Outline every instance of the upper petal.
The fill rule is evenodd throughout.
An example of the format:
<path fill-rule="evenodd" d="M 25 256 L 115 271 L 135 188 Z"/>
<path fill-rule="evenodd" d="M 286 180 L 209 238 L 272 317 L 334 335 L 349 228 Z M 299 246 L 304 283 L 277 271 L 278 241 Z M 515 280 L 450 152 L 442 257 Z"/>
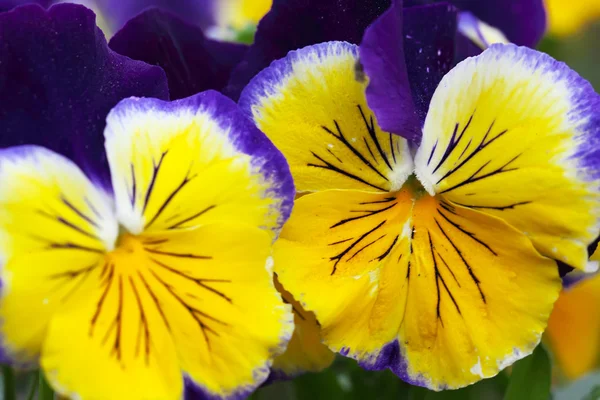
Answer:
<path fill-rule="evenodd" d="M 187 97 L 202 91 L 211 89 L 222 90 L 227 83 L 232 69 L 240 62 L 247 49 L 244 45 L 214 41 L 206 38 L 200 28 L 187 22 L 178 16 L 154 8 L 145 11 L 128 21 L 126 25 L 114 35 L 109 44 L 110 48 L 120 54 L 155 65 L 162 67 L 166 73 L 169 84 L 170 96 L 172 100 Z"/>
<path fill-rule="evenodd" d="M 596 239 L 600 230 L 600 164 L 600 118 L 597 111 L 600 106 L 600 98 L 589 84 L 566 66 L 539 52 L 515 45 L 494 45 L 480 56 L 463 61 L 445 77 L 436 91 L 425 124 L 422 143 L 415 158 L 416 173 L 429 191 L 437 193 L 454 202 L 501 218 L 528 235 L 541 254 L 581 269 L 594 269 L 594 263 L 588 263 L 587 246 Z"/>
<path fill-rule="evenodd" d="M 412 161 L 406 140 L 398 135 L 382 132 L 366 103 L 365 92 L 366 81 L 356 80 L 357 46 L 342 42 L 326 42 L 292 52 L 285 58 L 277 61 L 257 75 L 245 89 L 240 100 L 240 107 L 284 154 L 289 163 L 298 191 L 316 191 L 328 189 L 353 189 L 371 191 L 383 191 L 400 188 L 412 170 Z"/>
<path fill-rule="evenodd" d="M 161 69 L 117 54 L 108 49 L 102 32 L 96 27 L 94 14 L 83 6 L 62 3 L 45 10 L 37 5 L 22 6 L 12 11 L 0 14 L 0 147 L 27 144 L 42 145 L 74 160 L 86 173 L 106 186 L 111 185 L 103 143 L 102 133 L 108 111 L 122 99 L 131 96 L 149 96 L 167 99 L 168 95 L 167 81 Z"/>
<path fill-rule="evenodd" d="M 112 110 L 107 120 L 106 147 L 111 169 L 119 221 L 132 233 L 188 228 L 214 221 L 233 221 L 269 230 L 274 237 L 290 213 L 294 194 L 293 182 L 284 158 L 260 131 L 242 115 L 235 103 L 217 92 L 209 91 L 184 99 L 168 102 L 152 99 L 126 99 Z"/>
<path fill-rule="evenodd" d="M 456 32 L 456 10 L 445 3 L 427 6 L 402 9 L 402 2 L 394 2 L 391 8 L 374 22 L 366 31 L 360 46 L 360 59 L 370 83 L 367 88 L 367 100 L 383 129 L 403 136 L 410 140 L 420 141 L 422 122 L 425 118 L 430 100 L 440 80 L 450 69 L 453 63 Z"/>
<path fill-rule="evenodd" d="M 274 0 L 271 9 L 260 22 L 255 37 L 254 42 L 242 62 L 234 71 L 226 93 L 236 100 L 244 88 L 252 78 L 272 62 L 285 56 L 290 51 L 314 44 L 329 41 L 347 41 L 355 44 L 359 43 L 367 26 L 371 23 L 389 7 L 391 0 L 341 0 L 333 1 L 311 0 Z"/>

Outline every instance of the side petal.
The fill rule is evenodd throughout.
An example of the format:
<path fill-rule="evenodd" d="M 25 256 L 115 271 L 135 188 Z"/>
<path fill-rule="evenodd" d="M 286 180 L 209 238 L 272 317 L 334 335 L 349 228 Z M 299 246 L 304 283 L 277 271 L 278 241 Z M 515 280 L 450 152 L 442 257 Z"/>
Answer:
<path fill-rule="evenodd" d="M 121 99 L 132 96 L 146 96 L 168 99 L 168 88 L 164 73 L 161 69 L 117 54 L 108 49 L 103 34 L 96 26 L 94 13 L 82 6 L 71 4 L 60 4 L 45 10 L 37 5 L 26 5 L 0 15 L 0 148 L 24 144 L 41 145 L 72 159 L 91 177 L 106 187 L 110 187 L 110 178 L 103 146 L 103 131 L 107 114 Z"/>
<path fill-rule="evenodd" d="M 233 224 L 218 223 L 187 230 L 145 234 L 142 238 L 146 255 L 145 268 L 138 276 L 155 294 L 162 308 L 174 342 L 181 367 L 187 378 L 187 398 L 239 398 L 248 394 L 267 378 L 273 358 L 282 353 L 293 332 L 293 317 L 289 305 L 285 305 L 274 286 L 271 254 L 271 238 L 267 233 L 257 228 Z"/>
<path fill-rule="evenodd" d="M 273 360 L 272 371 L 268 379 L 285 379 L 292 378 L 305 372 L 319 372 L 328 367 L 332 364 L 335 358 L 335 354 L 325 345 L 322 342 L 320 325 L 316 319 L 314 313 L 304 310 L 299 302 L 287 291 L 283 287 L 275 277 L 275 286 L 286 303 L 291 304 L 294 317 L 294 332 L 291 338 L 284 353 L 280 355 Z"/>
<path fill-rule="evenodd" d="M 274 0 L 271 9 L 259 23 L 254 41 L 243 61 L 233 72 L 226 92 L 232 99 L 238 99 L 243 89 L 251 80 L 257 74 L 275 60 L 285 57 L 290 51 L 302 48 L 306 46 L 329 41 L 346 41 L 356 44 L 360 43 L 365 29 L 370 24 L 389 7 L 391 0 L 339 0 L 334 2 L 318 0 Z"/>
<path fill-rule="evenodd" d="M 294 194 L 293 184 L 285 159 L 260 131 L 247 120 L 232 101 L 216 92 L 210 91 L 169 103 L 151 99 L 129 99 L 122 102 L 111 111 L 107 121 L 106 144 L 112 175 L 118 214 L 123 225 L 134 234 L 144 231 L 158 231 L 188 228 L 216 221 L 231 221 L 272 230 L 274 235 L 290 213 Z"/>
<path fill-rule="evenodd" d="M 336 188 L 372 191 L 384 191 L 400 188 L 412 170 L 412 162 L 406 139 L 380 130 L 366 102 L 365 93 L 366 82 L 360 82 L 355 79 L 358 47 L 344 42 L 327 42 L 292 52 L 285 58 L 277 61 L 257 75 L 245 89 L 240 99 L 240 107 L 273 142 L 288 160 L 298 191 L 316 191 Z"/>
<path fill-rule="evenodd" d="M 103 253 L 114 245 L 118 228 L 111 202 L 105 193 L 93 186 L 79 169 L 69 160 L 44 148 L 29 146 L 22 146 L 0 151 L 0 259 L 2 260 L 0 310 L 2 345 L 7 356 L 17 364 L 30 363 L 37 360 L 50 319 L 61 306 L 68 301 L 94 270 L 102 267 Z M 24 316 L 36 316 L 28 321 L 27 329 L 23 329 Z"/>
<path fill-rule="evenodd" d="M 110 48 L 120 54 L 154 65 L 158 65 L 164 69 L 168 79 L 171 100 L 181 99 L 209 89 L 222 90 L 227 83 L 232 69 L 240 62 L 247 49 L 245 45 L 214 41 L 206 38 L 200 28 L 186 22 L 179 17 L 155 8 L 145 11 L 128 21 L 126 25 L 112 37 L 109 44 Z"/>
<path fill-rule="evenodd" d="M 557 363 L 559 370 L 569 379 L 575 380 L 590 372 L 598 367 L 600 360 L 600 275 L 596 275 L 590 278 L 584 279 L 562 291 L 552 312 L 545 335 L 545 340 L 549 345 Z"/>
<path fill-rule="evenodd" d="M 309 310 L 314 312 L 321 325 L 324 342 L 332 349 L 358 360 L 363 367 L 370 369 L 390 368 L 406 381 L 435 390 L 459 388 L 495 374 L 518 359 L 530 353 L 538 343 L 561 285 L 554 261 L 538 255 L 526 236 L 496 217 L 450 204 L 441 199 L 425 195 L 419 198 L 407 189 L 391 195 L 338 191 L 329 191 L 306 195 L 297 201 L 292 215 L 275 246 L 276 272 L 284 285 Z"/>
<path fill-rule="evenodd" d="M 539 52 L 515 45 L 494 45 L 479 56 L 462 62 L 445 77 L 435 94 L 425 124 L 422 144 L 417 153 L 415 164 L 416 173 L 429 192 L 436 193 L 453 202 L 503 219 L 527 235 L 542 254 L 583 270 L 594 270 L 598 264 L 588 262 L 587 246 L 595 240 L 600 230 L 600 210 L 598 205 L 600 188 L 600 118 L 597 111 L 600 106 L 600 98 L 588 83 L 564 65 Z"/>

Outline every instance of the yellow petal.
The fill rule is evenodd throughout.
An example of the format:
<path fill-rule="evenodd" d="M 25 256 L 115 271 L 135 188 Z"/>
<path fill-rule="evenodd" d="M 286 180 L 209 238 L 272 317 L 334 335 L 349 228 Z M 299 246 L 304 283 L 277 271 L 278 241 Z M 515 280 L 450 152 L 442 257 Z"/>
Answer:
<path fill-rule="evenodd" d="M 251 116 L 258 127 L 268 136 L 287 159 L 298 191 L 317 191 L 331 189 L 352 189 L 368 191 L 384 191 L 399 189 L 413 169 L 406 139 L 381 131 L 366 101 L 365 90 L 367 83 L 356 80 L 356 67 L 358 60 L 358 50 L 356 46 L 343 42 L 327 42 L 292 52 L 285 58 L 275 62 L 252 81 L 241 96 L 240 105 Z"/>
<path fill-rule="evenodd" d="M 276 271 L 283 285 L 309 310 L 314 312 L 321 325 L 324 342 L 332 349 L 357 359 L 364 367 L 378 369 L 388 367 L 406 380 L 435 390 L 463 387 L 482 378 L 493 376 L 505 366 L 530 353 L 537 344 L 560 288 L 560 282 L 554 262 L 539 255 L 525 236 L 499 219 L 481 212 L 470 210 L 407 188 L 393 194 L 376 194 L 342 191 L 327 191 L 304 196 L 299 200 L 275 247 Z"/>
<path fill-rule="evenodd" d="M 528 236 L 540 253 L 582 270 L 595 270 L 598 263 L 588 263 L 587 247 L 600 233 L 600 210 L 598 206 L 600 183 L 597 171 L 597 122 L 592 121 L 597 112 L 598 96 L 588 84 L 574 72 L 546 55 L 533 50 L 511 45 L 495 45 L 477 57 L 465 60 L 444 77 L 433 97 L 424 127 L 423 140 L 415 158 L 415 167 L 418 176 L 430 193 L 438 193 L 454 203 L 501 218 Z"/>

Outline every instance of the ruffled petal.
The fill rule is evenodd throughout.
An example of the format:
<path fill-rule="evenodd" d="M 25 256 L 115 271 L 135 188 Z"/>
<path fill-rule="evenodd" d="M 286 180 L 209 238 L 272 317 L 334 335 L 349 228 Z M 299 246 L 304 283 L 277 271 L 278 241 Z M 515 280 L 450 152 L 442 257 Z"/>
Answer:
<path fill-rule="evenodd" d="M 169 103 L 153 99 L 126 99 L 112 110 L 107 119 L 106 148 L 111 168 L 119 220 L 131 233 L 185 229 L 217 221 L 222 222 L 229 221 L 267 229 L 274 236 L 289 214 L 293 203 L 294 187 L 285 159 L 260 131 L 242 115 L 235 103 L 217 92 L 208 91 L 188 98 Z"/>
<path fill-rule="evenodd" d="M 103 253 L 113 248 L 117 235 L 118 228 L 111 201 L 104 192 L 93 186 L 75 164 L 62 156 L 40 147 L 22 146 L 0 151 L 0 258 L 2 262 L 2 289 L 0 301 L 2 344 L 5 354 L 16 364 L 27 364 L 35 362 L 39 356 L 49 322 L 57 310 L 72 300 L 74 292 L 89 279 L 92 272 L 101 269 Z M 23 329 L 24 318 L 28 318 L 27 329 Z"/>
<path fill-rule="evenodd" d="M 358 50 L 357 46 L 342 42 L 327 42 L 292 52 L 285 58 L 277 61 L 254 78 L 244 91 L 239 102 L 241 108 L 283 153 L 287 160 L 299 191 L 317 191 L 335 188 L 371 191 L 384 191 L 400 188 L 412 170 L 412 162 L 407 143 L 402 137 L 381 131 L 366 102 L 365 93 L 366 82 L 355 79 Z"/>
<path fill-rule="evenodd" d="M 538 254 L 527 237 L 496 217 L 450 204 L 442 199 L 416 191 L 409 186 L 397 193 L 373 194 L 350 191 L 328 191 L 307 195 L 297 200 L 293 213 L 275 246 L 276 272 L 286 288 L 298 298 L 307 310 L 314 311 L 321 325 L 324 342 L 332 349 L 358 360 L 362 366 L 371 369 L 389 368 L 408 382 L 437 390 L 457 388 L 496 374 L 503 368 L 531 352 L 538 343 L 561 285 L 554 262 Z"/>
<path fill-rule="evenodd" d="M 365 29 L 390 6 L 390 0 L 372 0 L 368 1 L 344 0 L 333 1 L 311 0 L 274 0 L 271 9 L 259 23 L 254 42 L 241 63 L 233 72 L 226 94 L 235 99 L 239 98 L 241 92 L 250 80 L 273 61 L 285 57 L 289 51 L 299 49 L 309 45 L 330 41 L 346 41 L 357 44 L 361 41 Z"/>
<path fill-rule="evenodd" d="M 96 27 L 94 14 L 82 6 L 70 4 L 60 4 L 45 10 L 36 5 L 23 6 L 12 11 L 0 14 L 0 147 L 28 144 L 41 145 L 74 160 L 88 175 L 106 187 L 110 187 L 110 178 L 104 149 L 102 133 L 107 113 L 119 100 L 131 96 L 148 96 L 168 99 L 167 81 L 162 70 L 117 54 L 108 49 L 102 32 Z"/>
<path fill-rule="evenodd" d="M 597 112 L 600 105 L 600 98 L 589 84 L 566 66 L 539 52 L 515 45 L 494 45 L 480 56 L 462 62 L 444 78 L 433 98 L 424 128 L 423 140 L 415 159 L 415 168 L 418 176 L 430 193 L 437 193 L 457 204 L 501 218 L 527 235 L 541 254 L 582 270 L 595 270 L 598 263 L 589 263 L 587 248 L 596 238 L 600 229 L 600 164 L 600 117 Z"/>
<path fill-rule="evenodd" d="M 240 62 L 247 49 L 245 45 L 214 41 L 206 38 L 200 28 L 186 22 L 177 16 L 158 9 L 151 9 L 143 12 L 132 19 L 111 39 L 109 45 L 112 50 L 131 58 L 162 67 L 166 73 L 169 84 L 170 95 L 172 100 L 183 98 L 209 89 L 222 90 L 227 83 L 232 69 Z"/>

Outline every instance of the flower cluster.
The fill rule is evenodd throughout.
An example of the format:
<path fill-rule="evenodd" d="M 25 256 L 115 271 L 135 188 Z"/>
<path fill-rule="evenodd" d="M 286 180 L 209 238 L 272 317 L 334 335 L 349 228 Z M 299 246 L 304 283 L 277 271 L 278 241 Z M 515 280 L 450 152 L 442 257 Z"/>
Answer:
<path fill-rule="evenodd" d="M 267 382 L 329 367 L 336 353 L 355 359 L 364 369 L 390 369 L 406 382 L 436 390 L 460 388 L 493 375 L 532 352 L 541 340 L 567 271 L 594 272 L 598 263 L 589 260 L 588 249 L 600 233 L 600 96 L 574 70 L 533 49 L 545 31 L 546 17 L 542 1 L 335 0 L 213 1 L 90 0 L 77 4 L 55 4 L 51 1 L 0 1 L 0 341 L 2 361 L 20 367 L 40 367 L 56 393 L 71 399 L 242 399 Z M 563 332 L 550 329 L 550 341 Z"/>

